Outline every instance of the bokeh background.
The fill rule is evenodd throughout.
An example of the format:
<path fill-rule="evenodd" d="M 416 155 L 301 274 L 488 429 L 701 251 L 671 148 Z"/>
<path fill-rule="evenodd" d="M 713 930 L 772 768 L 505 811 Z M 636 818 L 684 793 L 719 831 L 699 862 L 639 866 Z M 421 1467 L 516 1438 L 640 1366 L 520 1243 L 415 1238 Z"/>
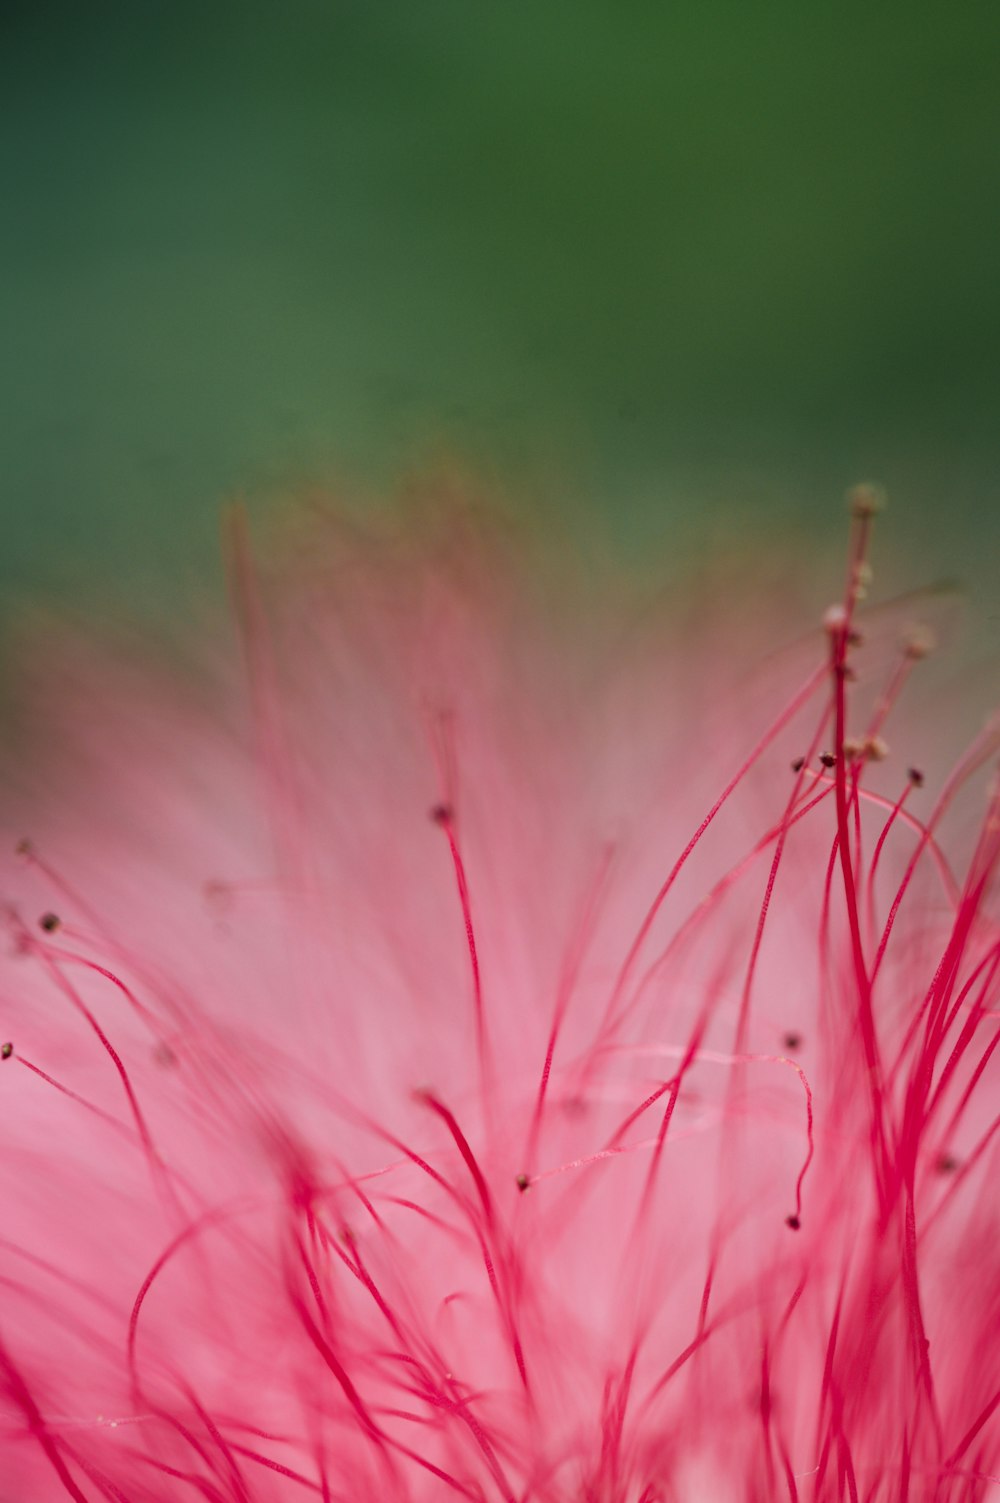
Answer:
<path fill-rule="evenodd" d="M 995 627 L 1000 515 L 1000 13 L 993 2 L 807 5 L 801 0 L 600 3 L 590 0 L 151 0 L 57 4 L 7 0 L 0 25 L 0 326 L 3 332 L 1 605 L 27 595 L 158 602 L 216 577 L 218 506 L 237 490 L 256 501 L 315 485 L 354 483 L 377 493 L 435 455 L 452 452 L 526 498 L 557 493 L 582 516 L 597 515 L 625 548 L 685 548 L 791 529 L 826 547 L 842 530 L 841 492 L 854 478 L 877 476 L 894 496 L 892 536 L 917 552 L 930 575 L 960 577 Z"/>

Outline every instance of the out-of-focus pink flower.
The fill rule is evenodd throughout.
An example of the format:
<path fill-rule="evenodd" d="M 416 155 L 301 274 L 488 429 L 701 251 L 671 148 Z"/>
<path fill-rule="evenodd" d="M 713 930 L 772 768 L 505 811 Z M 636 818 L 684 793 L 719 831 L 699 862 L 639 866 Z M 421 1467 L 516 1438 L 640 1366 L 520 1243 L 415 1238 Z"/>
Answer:
<path fill-rule="evenodd" d="M 923 640 L 862 640 L 873 496 L 858 492 L 844 597 L 804 639 L 795 612 L 749 584 L 731 601 L 627 611 L 606 580 L 457 505 L 390 527 L 315 512 L 287 537 L 281 562 L 256 566 L 239 515 L 227 533 L 241 669 L 217 646 L 195 674 L 51 640 L 31 657 L 4 818 L 27 837 L 5 868 L 9 934 L 0 972 L 0 1281 L 0 1501 L 410 1503 L 691 1503 L 986 1499 L 1000 1465 L 1000 1287 L 996 1046 L 1000 1033 L 996 724 L 939 775 L 940 708 L 919 686 Z"/>

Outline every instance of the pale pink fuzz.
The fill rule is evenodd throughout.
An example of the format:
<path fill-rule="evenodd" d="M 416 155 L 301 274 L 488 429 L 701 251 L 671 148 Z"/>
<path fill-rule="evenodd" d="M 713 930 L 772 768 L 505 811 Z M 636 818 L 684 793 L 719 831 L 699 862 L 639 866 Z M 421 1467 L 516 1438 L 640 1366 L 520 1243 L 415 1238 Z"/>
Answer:
<path fill-rule="evenodd" d="M 911 638 L 862 613 L 873 507 L 855 505 L 844 597 L 811 625 L 762 578 L 726 600 L 637 601 L 596 570 L 456 505 L 375 527 L 314 511 L 288 532 L 280 561 L 256 564 L 241 517 L 228 530 L 235 633 L 189 672 L 41 633 L 21 663 L 21 716 L 7 774 L 6 940 L 0 972 L 0 1336 L 0 1503 L 275 1503 L 315 1497 L 328 1503 L 772 1503 L 776 1500 L 987 1500 L 1000 1470 L 1000 1145 L 995 1050 L 1000 1034 L 996 724 L 946 769 L 947 716 Z"/>

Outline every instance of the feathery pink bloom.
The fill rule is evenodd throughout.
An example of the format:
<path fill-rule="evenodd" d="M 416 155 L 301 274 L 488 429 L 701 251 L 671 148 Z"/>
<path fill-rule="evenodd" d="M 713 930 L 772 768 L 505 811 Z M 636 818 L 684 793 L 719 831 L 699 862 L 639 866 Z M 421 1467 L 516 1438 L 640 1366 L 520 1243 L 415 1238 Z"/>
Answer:
<path fill-rule="evenodd" d="M 228 537 L 242 669 L 188 674 L 102 657 L 76 639 L 37 653 L 4 816 L 29 834 L 6 871 L 9 935 L 1 970 L 0 1501 L 398 1503 L 678 1503 L 987 1500 L 1000 1468 L 1000 1287 L 996 1046 L 1000 1035 L 997 723 L 932 778 L 940 710 L 909 683 L 924 644 L 866 647 L 862 597 L 874 507 L 857 493 L 845 596 L 809 638 L 771 654 L 800 623 L 764 595 L 706 619 L 623 613 L 601 580 L 534 564 L 526 540 L 457 506 L 394 529 L 313 516 L 271 569 L 256 567 L 238 515 Z M 920 739 L 929 772 L 905 768 L 907 742 Z M 900 717 L 903 753 L 885 756 Z"/>

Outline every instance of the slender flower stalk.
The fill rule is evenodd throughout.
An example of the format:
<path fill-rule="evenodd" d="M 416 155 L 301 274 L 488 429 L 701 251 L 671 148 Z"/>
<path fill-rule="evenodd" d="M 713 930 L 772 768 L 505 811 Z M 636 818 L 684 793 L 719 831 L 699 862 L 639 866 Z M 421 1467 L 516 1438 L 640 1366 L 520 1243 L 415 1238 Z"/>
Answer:
<path fill-rule="evenodd" d="M 279 561 L 260 567 L 239 511 L 226 526 L 236 640 L 192 676 L 52 642 L 34 679 L 2 816 L 27 831 L 5 873 L 8 942 L 0 966 L 0 1285 L 0 1500 L 4 1503 L 275 1503 L 316 1497 L 326 1503 L 730 1503 L 954 1503 L 1000 1497 L 1000 1263 L 998 1236 L 1000 977 L 998 721 L 991 721 L 940 781 L 906 763 L 913 745 L 939 761 L 940 711 L 915 682 L 930 642 L 911 632 L 887 649 L 883 612 L 865 613 L 876 493 L 857 489 L 844 594 L 811 635 L 778 653 L 757 649 L 754 602 L 674 623 L 658 608 L 629 620 L 611 587 L 540 566 L 528 539 L 458 503 L 367 528 L 320 510 L 291 530 Z"/>

